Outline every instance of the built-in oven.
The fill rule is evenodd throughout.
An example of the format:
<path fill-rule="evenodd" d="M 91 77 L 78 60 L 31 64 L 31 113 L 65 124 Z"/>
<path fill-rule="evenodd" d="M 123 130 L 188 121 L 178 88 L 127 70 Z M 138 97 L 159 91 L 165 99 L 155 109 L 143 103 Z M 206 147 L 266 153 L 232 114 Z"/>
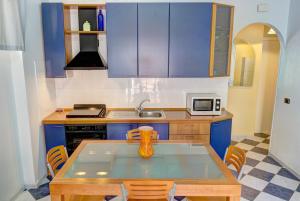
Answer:
<path fill-rule="evenodd" d="M 187 93 L 187 97 L 186 101 L 187 111 L 192 115 L 221 115 L 221 97 L 216 94 L 208 93 Z"/>
<path fill-rule="evenodd" d="M 87 125 L 83 124 L 85 125 L 65 125 L 66 140 L 67 146 L 67 151 L 69 155 L 70 156 L 74 151 L 83 139 L 98 139 L 103 140 L 107 139 L 107 131 L 106 124 L 99 124 Z"/>

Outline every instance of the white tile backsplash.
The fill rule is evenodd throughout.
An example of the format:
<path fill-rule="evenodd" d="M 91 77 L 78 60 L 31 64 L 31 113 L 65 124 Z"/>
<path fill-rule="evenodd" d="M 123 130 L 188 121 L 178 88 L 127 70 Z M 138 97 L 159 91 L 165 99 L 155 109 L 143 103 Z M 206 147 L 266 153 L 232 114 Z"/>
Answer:
<path fill-rule="evenodd" d="M 55 79 L 56 89 L 56 95 L 57 107 L 72 107 L 73 104 L 78 103 L 103 103 L 110 107 L 136 107 L 139 101 L 145 98 L 150 98 L 151 102 L 146 104 L 145 107 L 185 107 L 185 94 L 188 92 L 199 92 L 204 93 L 209 92 L 216 93 L 223 97 L 223 107 L 227 105 L 228 77 L 222 78 L 108 78 L 107 71 L 97 71 L 72 71 L 73 76 L 66 78 L 59 78 Z"/>

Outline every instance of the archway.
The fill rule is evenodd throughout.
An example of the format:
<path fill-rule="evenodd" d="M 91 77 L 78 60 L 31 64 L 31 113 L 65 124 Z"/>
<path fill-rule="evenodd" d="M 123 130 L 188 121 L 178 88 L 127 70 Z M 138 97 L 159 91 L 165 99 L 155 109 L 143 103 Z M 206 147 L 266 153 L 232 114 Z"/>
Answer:
<path fill-rule="evenodd" d="M 276 87 L 279 69 L 280 48 L 282 41 L 281 35 L 277 33 L 277 29 L 269 25 L 260 23 L 256 23 L 246 27 L 239 32 L 234 39 L 234 43 L 235 57 L 233 61 L 234 66 L 232 74 L 232 83 L 229 89 L 228 102 L 228 110 L 234 114 L 233 123 L 233 138 L 242 138 L 246 136 L 254 136 L 258 137 L 262 136 L 266 137 L 271 134 L 272 122 L 276 91 Z"/>

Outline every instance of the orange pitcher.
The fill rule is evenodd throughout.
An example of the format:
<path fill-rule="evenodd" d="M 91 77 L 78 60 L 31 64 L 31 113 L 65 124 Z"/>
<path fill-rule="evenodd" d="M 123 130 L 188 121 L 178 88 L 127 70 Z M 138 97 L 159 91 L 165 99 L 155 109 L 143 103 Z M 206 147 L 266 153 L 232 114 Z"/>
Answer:
<path fill-rule="evenodd" d="M 145 158 L 149 158 L 154 154 L 154 150 L 152 145 L 153 141 L 153 139 L 157 139 L 158 137 L 157 131 L 154 131 L 152 127 L 148 126 L 142 126 L 137 129 L 132 130 L 127 133 L 129 141 L 131 139 L 138 139 L 138 135 L 139 136 L 140 142 L 140 146 L 138 152 L 141 157 Z"/>

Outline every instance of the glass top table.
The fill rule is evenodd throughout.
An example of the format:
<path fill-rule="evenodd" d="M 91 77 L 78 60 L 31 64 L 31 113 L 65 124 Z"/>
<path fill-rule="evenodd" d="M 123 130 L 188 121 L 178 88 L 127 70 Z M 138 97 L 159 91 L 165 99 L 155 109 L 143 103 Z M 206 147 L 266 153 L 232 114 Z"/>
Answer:
<path fill-rule="evenodd" d="M 124 181 L 133 180 L 156 180 L 173 181 L 176 185 L 175 196 L 223 196 L 229 198 L 230 201 L 235 201 L 240 200 L 241 186 L 220 158 L 219 158 L 210 145 L 204 145 L 187 141 L 157 141 L 154 145 L 154 155 L 149 159 L 143 159 L 138 154 L 139 143 L 124 141 L 98 140 L 84 140 L 75 151 L 50 183 L 50 193 L 52 201 L 62 201 L 65 195 L 92 195 L 96 196 L 103 195 L 122 195 L 121 185 Z"/>
<path fill-rule="evenodd" d="M 72 165 L 68 170 L 64 176 L 66 178 L 112 178 L 120 179 L 131 178 L 142 179 L 146 178 L 161 179 L 181 179 L 215 179 L 224 178 L 223 174 L 209 154 L 205 146 L 198 144 L 183 143 L 169 144 L 154 144 L 153 146 L 155 154 L 149 159 L 143 159 L 138 154 L 139 143 L 128 143 L 124 144 L 116 143 L 111 143 L 109 144 L 87 144 L 82 150 Z"/>

